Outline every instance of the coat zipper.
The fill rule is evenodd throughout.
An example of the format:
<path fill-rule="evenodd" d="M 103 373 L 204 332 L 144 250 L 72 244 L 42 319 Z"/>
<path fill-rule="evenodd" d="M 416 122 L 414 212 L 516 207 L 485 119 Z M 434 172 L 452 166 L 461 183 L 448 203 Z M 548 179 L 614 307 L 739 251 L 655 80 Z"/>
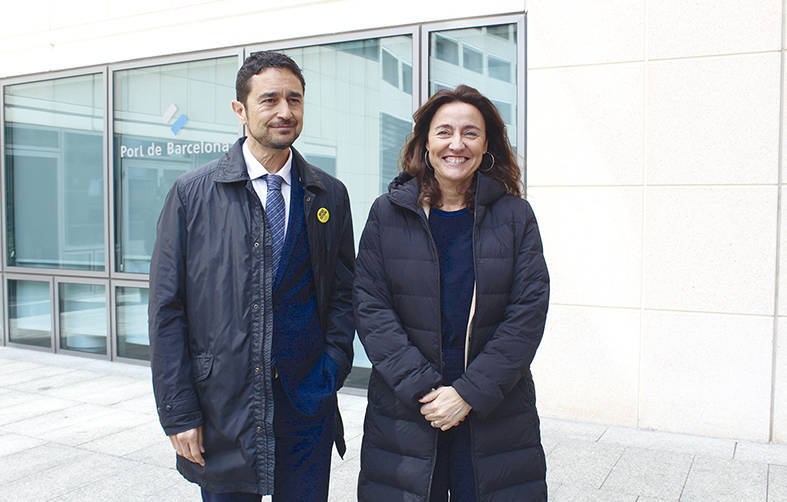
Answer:
<path fill-rule="evenodd" d="M 476 248 L 477 238 L 476 239 L 479 226 L 476 219 L 478 215 L 480 206 L 478 203 L 478 192 L 476 186 L 476 198 L 474 212 L 474 219 L 472 239 L 473 255 L 473 265 L 475 278 L 474 283 L 475 290 L 474 294 L 475 304 L 473 314 L 473 318 L 469 320 L 470 330 L 466 338 L 466 348 L 465 371 L 469 363 L 471 338 L 474 330 L 475 320 L 475 314 L 478 310 L 479 299 L 478 290 L 477 252 Z M 473 472 L 475 496 L 477 501 L 481 500 L 474 452 L 475 446 L 473 423 L 472 417 L 468 414 L 467 419 L 470 436 L 471 450 L 471 455 L 470 459 Z"/>
<path fill-rule="evenodd" d="M 439 255 L 436 244 L 431 233 L 425 214 L 422 216 L 416 212 L 417 216 L 419 217 L 429 239 L 437 265 L 437 273 L 438 285 L 437 289 L 438 301 L 438 341 L 440 346 L 439 353 L 440 371 L 441 379 L 444 372 L 442 336 L 442 326 L 441 321 L 442 317 L 441 300 L 441 283 Z M 433 455 L 428 482 L 426 500 L 430 499 L 434 470 L 436 466 L 437 453 L 439 434 L 439 430 L 434 434 L 433 449 L 434 455 Z"/>

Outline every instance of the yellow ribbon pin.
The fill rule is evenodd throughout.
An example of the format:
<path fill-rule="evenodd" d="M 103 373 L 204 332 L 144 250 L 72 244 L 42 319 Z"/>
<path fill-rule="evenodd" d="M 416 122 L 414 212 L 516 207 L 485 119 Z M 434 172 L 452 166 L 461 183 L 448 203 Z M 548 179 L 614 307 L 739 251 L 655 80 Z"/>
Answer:
<path fill-rule="evenodd" d="M 317 212 L 317 216 L 318 220 L 322 223 L 326 223 L 329 219 L 330 215 L 328 210 L 324 207 L 321 207 Z"/>

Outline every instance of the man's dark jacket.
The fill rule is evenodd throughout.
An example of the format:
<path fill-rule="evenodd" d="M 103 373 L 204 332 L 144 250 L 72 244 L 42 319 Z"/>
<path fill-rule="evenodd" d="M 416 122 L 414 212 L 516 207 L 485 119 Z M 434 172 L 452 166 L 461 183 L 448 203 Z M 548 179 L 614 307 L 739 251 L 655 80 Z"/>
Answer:
<path fill-rule="evenodd" d="M 272 493 L 274 484 L 275 444 L 273 431 L 272 356 L 274 285 L 272 262 L 271 238 L 262 205 L 248 177 L 240 138 L 222 158 L 180 176 L 168 194 L 159 221 L 150 272 L 149 331 L 154 391 L 161 425 L 169 436 L 202 425 L 206 464 L 204 468 L 179 456 L 176 463 L 181 474 L 212 492 L 241 492 Z M 281 368 L 283 386 L 296 407 L 308 400 L 306 414 L 336 413 L 337 424 L 336 443 L 340 453 L 344 452 L 343 432 L 335 395 L 351 368 L 353 327 L 351 296 L 354 254 L 349 198 L 344 184 L 308 163 L 293 149 L 292 175 L 302 184 L 303 204 L 291 204 L 291 208 L 301 205 L 309 244 L 315 297 L 324 343 L 313 346 L 297 368 Z M 322 373 L 323 368 L 338 368 L 338 374 Z M 294 395 L 306 387 L 307 397 Z M 330 388 L 319 389 L 321 382 Z"/>
<path fill-rule="evenodd" d="M 438 256 L 424 209 L 418 206 L 419 186 L 417 180 L 403 173 L 373 205 L 359 245 L 354 286 L 356 328 L 373 366 L 368 389 L 368 404 L 364 426 L 358 494 L 361 502 L 428 501 L 439 433 L 421 416 L 418 399 L 442 383 L 440 290 Z M 468 417 L 478 502 L 533 502 L 546 500 L 545 461 L 540 438 L 533 379 L 529 368 L 543 333 L 549 298 L 549 279 L 536 220 L 528 202 L 507 193 L 499 183 L 479 173 L 474 206 L 473 253 L 476 282 L 476 301 L 468 347 L 468 363 L 464 375 L 452 383 L 457 392 L 473 407 Z"/>

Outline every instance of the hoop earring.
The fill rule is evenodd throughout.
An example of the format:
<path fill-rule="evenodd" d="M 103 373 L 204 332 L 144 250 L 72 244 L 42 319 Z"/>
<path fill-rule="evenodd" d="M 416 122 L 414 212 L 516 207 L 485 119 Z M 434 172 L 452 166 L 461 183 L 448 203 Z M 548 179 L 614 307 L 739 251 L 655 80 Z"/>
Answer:
<path fill-rule="evenodd" d="M 429 152 L 428 149 L 425 149 L 424 155 L 424 159 L 426 167 L 430 169 L 434 170 L 433 166 L 429 163 L 428 156 Z"/>
<path fill-rule="evenodd" d="M 485 174 L 490 173 L 495 164 L 495 159 L 492 153 L 488 151 L 483 154 L 484 155 L 489 154 L 492 160 L 491 161 L 491 165 L 487 167 L 482 167 L 478 169 Z"/>

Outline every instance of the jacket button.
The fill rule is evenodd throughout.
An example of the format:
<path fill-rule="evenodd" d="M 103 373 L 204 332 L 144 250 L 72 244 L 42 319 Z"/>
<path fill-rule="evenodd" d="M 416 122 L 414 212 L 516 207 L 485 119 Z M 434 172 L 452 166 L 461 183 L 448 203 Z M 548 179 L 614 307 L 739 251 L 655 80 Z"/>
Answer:
<path fill-rule="evenodd" d="M 255 373 L 258 373 L 260 370 L 260 368 L 258 367 L 255 368 Z"/>
<path fill-rule="evenodd" d="M 255 310 L 255 311 L 259 309 L 259 305 L 255 303 L 255 304 L 252 305 L 252 309 Z"/>
<path fill-rule="evenodd" d="M 166 405 L 165 409 L 167 410 L 165 411 L 170 411 L 172 410 L 172 406 L 170 405 Z"/>
<path fill-rule="evenodd" d="M 261 426 L 257 426 L 257 431 L 260 431 L 261 430 Z"/>
<path fill-rule="evenodd" d="M 254 242 L 253 245 L 253 247 L 257 248 L 258 246 L 259 248 L 260 243 L 258 242 Z"/>

